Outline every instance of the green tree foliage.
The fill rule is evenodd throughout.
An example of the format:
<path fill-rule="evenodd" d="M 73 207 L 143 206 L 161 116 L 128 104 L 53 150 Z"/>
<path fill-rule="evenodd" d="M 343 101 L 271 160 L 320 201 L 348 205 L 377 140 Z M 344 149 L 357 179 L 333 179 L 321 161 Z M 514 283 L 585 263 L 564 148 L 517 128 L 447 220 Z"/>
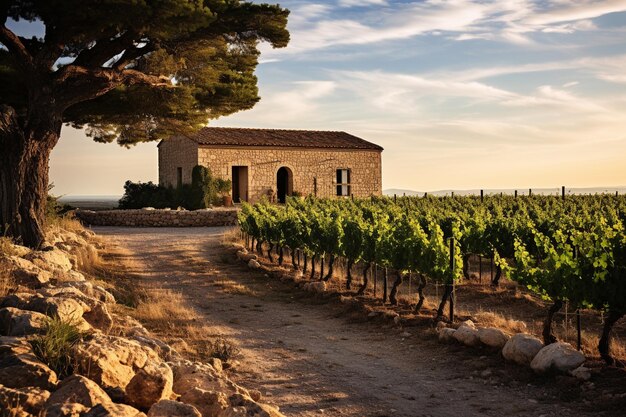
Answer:
<path fill-rule="evenodd" d="M 274 47 L 285 47 L 290 37 L 286 29 L 288 11 L 278 6 L 228 0 L 5 0 L 0 5 L 0 96 L 2 100 L 0 111 L 0 189 L 5 190 L 0 197 L 0 224 L 8 225 L 6 233 L 18 237 L 28 246 L 39 247 L 43 240 L 43 210 L 48 178 L 48 161 L 64 123 L 83 129 L 97 141 L 118 143 L 127 146 L 140 142 L 164 139 L 175 133 L 189 133 L 205 125 L 208 120 L 250 108 L 259 100 L 255 71 L 259 55 L 258 42 L 268 42 Z M 9 20 L 34 22 L 45 27 L 44 38 L 18 36 L 6 27 Z"/>

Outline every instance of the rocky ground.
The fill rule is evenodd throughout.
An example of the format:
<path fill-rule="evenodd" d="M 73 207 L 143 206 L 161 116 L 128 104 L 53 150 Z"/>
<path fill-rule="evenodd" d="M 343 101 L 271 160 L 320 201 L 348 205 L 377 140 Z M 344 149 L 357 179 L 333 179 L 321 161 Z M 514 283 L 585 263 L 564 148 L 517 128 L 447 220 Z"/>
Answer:
<path fill-rule="evenodd" d="M 225 228 L 157 229 L 95 228 L 107 243 L 126 251 L 119 259 L 139 286 L 178 293 L 178 300 L 194 310 L 196 317 L 178 325 L 174 317 L 170 329 L 154 329 L 164 340 L 172 337 L 173 329 L 185 326 L 186 344 L 201 345 L 204 339 L 218 335 L 230 338 L 241 346 L 242 356 L 230 377 L 242 385 L 258 389 L 266 401 L 276 405 L 287 415 L 300 416 L 481 416 L 620 415 L 626 400 L 622 387 L 624 376 L 620 371 L 578 368 L 584 359 L 568 346 L 558 344 L 548 350 L 533 336 L 518 335 L 512 338 L 508 334 L 470 322 L 462 324 L 458 329 L 430 327 L 405 321 L 394 312 L 383 309 L 372 310 L 359 301 L 324 290 L 323 285 L 297 281 L 297 275 L 261 259 L 252 263 L 253 269 L 236 256 L 236 249 L 223 245 Z"/>
<path fill-rule="evenodd" d="M 92 232 L 80 229 L 73 232 L 61 230 L 48 237 L 53 246 L 50 250 L 37 252 L 3 241 L 0 265 L 3 291 L 10 293 L 0 298 L 0 417 L 48 416 L 52 417 L 157 416 L 237 417 L 250 416 L 276 417 L 282 415 L 277 409 L 258 402 L 261 393 L 248 390 L 232 381 L 223 371 L 221 361 L 212 357 L 203 362 L 186 360 L 174 349 L 151 334 L 138 322 L 130 317 L 115 313 L 115 297 L 103 287 L 88 281 L 80 270 L 97 260 L 101 245 Z"/>

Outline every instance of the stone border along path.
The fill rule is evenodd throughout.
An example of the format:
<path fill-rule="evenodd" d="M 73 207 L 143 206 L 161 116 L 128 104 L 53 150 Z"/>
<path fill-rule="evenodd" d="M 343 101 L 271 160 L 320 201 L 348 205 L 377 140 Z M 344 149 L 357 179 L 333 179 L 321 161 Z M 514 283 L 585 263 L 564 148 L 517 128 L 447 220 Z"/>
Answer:
<path fill-rule="evenodd" d="M 583 404 L 558 401 L 567 389 L 556 381 L 532 376 L 532 371 L 505 362 L 497 355 L 478 356 L 463 346 L 442 345 L 432 338 L 421 338 L 417 328 L 415 336 L 389 325 L 351 321 L 341 304 L 322 300 L 296 288 L 294 284 L 267 278 L 262 271 L 253 271 L 235 258 L 235 251 L 222 247 L 222 235 L 231 228 L 140 228 L 98 227 L 93 230 L 108 242 L 128 250 L 130 272 L 140 275 L 143 285 L 178 291 L 203 319 L 197 322 L 209 334 L 222 334 L 238 342 L 242 349 L 241 363 L 231 378 L 250 389 L 258 389 L 263 393 L 265 402 L 278 405 L 287 416 L 359 416 L 368 417 L 399 416 L 406 417 L 429 416 L 522 416 L 603 415 L 583 409 Z M 224 283 L 232 282 L 249 290 L 229 293 Z"/>
<path fill-rule="evenodd" d="M 120 226 L 143 227 L 197 227 L 224 226 L 237 225 L 237 220 L 238 208 L 229 208 L 222 207 L 218 208 L 206 209 L 189 211 L 185 210 L 156 209 L 152 208 L 137 209 L 131 210 L 104 210 L 100 211 L 84 210 L 77 209 L 75 212 L 76 217 L 84 224 L 88 226 Z"/>

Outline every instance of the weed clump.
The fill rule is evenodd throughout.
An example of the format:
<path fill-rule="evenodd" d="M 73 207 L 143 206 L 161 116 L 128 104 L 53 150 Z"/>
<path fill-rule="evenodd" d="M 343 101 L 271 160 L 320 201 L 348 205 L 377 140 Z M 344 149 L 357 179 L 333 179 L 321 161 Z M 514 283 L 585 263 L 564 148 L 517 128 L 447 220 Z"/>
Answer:
<path fill-rule="evenodd" d="M 234 343 L 227 339 L 220 337 L 208 342 L 208 352 L 207 352 L 210 357 L 219 359 L 226 362 L 234 358 L 240 354 L 240 350 Z"/>
<path fill-rule="evenodd" d="M 43 362 L 56 372 L 60 380 L 61 379 L 72 374 L 74 367 L 74 362 L 72 352 L 75 345 L 82 339 L 83 335 L 77 327 L 72 321 L 65 321 L 58 317 L 47 318 L 44 328 L 44 333 L 35 337 L 31 342 L 35 355 Z"/>

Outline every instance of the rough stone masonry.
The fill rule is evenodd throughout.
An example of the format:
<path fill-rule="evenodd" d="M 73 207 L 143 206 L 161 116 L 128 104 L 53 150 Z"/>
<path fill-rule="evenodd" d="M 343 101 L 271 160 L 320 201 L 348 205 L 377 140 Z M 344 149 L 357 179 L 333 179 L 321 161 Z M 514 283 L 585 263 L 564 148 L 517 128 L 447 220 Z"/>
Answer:
<path fill-rule="evenodd" d="M 204 227 L 236 225 L 238 208 L 225 208 L 203 209 L 194 211 L 144 208 L 145 209 L 127 210 L 114 210 L 102 211 L 76 210 L 76 216 L 84 225 L 103 226 L 151 227 Z"/>

